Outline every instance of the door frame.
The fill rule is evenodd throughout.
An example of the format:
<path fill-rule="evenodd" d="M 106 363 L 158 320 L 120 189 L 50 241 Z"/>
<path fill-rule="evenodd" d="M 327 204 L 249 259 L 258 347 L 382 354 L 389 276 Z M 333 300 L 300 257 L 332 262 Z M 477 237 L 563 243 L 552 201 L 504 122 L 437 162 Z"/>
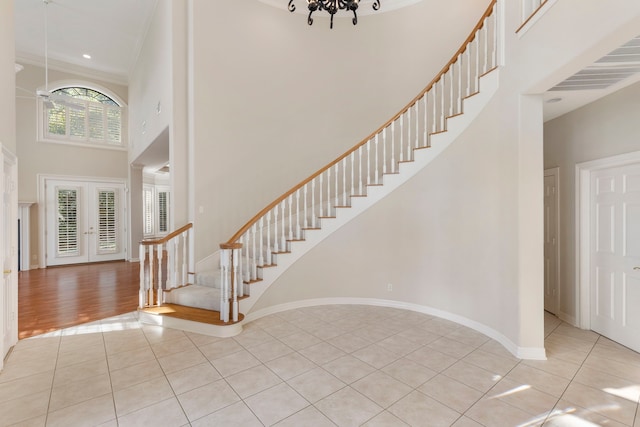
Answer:
<path fill-rule="evenodd" d="M 43 174 L 37 174 L 38 184 L 37 196 L 38 206 L 38 264 L 39 268 L 47 268 L 46 255 L 46 229 L 46 185 L 48 181 L 74 181 L 84 183 L 91 182 L 117 184 L 122 184 L 124 187 L 125 195 L 123 196 L 124 208 L 124 215 L 122 219 L 124 227 L 123 234 L 123 247 L 126 254 L 129 254 L 128 245 L 129 238 L 128 209 L 128 198 L 125 193 L 128 193 L 127 179 L 96 177 L 87 177 L 63 175 Z"/>
<path fill-rule="evenodd" d="M 4 216 L 0 211 L 0 220 L 10 222 L 12 231 L 9 248 L 4 247 L 4 239 L 0 240 L 0 258 L 3 262 L 7 251 L 11 255 L 10 265 L 11 286 L 13 289 L 9 293 L 11 297 L 10 305 L 12 310 L 9 341 L 9 349 L 5 348 L 4 336 L 0 336 L 0 372 L 3 368 L 4 356 L 18 341 L 18 283 L 17 240 L 18 200 L 18 161 L 16 156 L 8 150 L 0 143 L 0 186 L 4 194 L 4 169 L 5 163 L 9 163 L 12 169 L 11 174 L 11 184 L 13 187 L 11 191 L 11 198 L 9 202 L 9 218 L 4 218 Z M 4 323 L 4 312 L 0 317 L 0 331 L 4 331 L 6 326 Z M 4 289 L 0 295 L 0 308 L 5 306 L 4 295 Z"/>
<path fill-rule="evenodd" d="M 561 292 L 560 281 L 561 275 L 560 250 L 561 246 L 560 231 L 560 202 L 561 204 L 560 195 L 560 167 L 555 167 L 544 170 L 544 177 L 551 176 L 555 177 L 556 193 L 555 226 L 556 232 L 556 248 L 554 256 L 556 264 L 556 294 L 554 300 L 555 315 L 559 317 L 560 298 Z"/>
<path fill-rule="evenodd" d="M 591 261 L 590 257 L 591 243 L 591 177 L 593 172 L 614 167 L 618 167 L 640 163 L 640 151 L 628 153 L 594 160 L 576 164 L 575 187 L 576 185 L 575 218 L 576 235 L 575 246 L 575 268 L 577 291 L 576 305 L 577 323 L 580 328 L 591 330 L 591 323 L 590 293 L 591 287 L 590 273 Z"/>

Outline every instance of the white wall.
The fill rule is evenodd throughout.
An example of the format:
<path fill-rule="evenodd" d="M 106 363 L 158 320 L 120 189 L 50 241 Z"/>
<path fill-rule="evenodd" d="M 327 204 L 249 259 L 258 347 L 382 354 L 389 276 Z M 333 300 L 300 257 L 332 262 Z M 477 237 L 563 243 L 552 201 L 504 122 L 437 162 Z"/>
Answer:
<path fill-rule="evenodd" d="M 212 253 L 252 216 L 279 195 L 360 141 L 399 110 L 422 89 L 450 58 L 485 9 L 488 1 L 463 0 L 438 8 L 437 20 L 432 14 L 438 1 L 426 0 L 397 11 L 361 17 L 355 28 L 348 19 L 338 19 L 331 31 L 328 21 L 319 16 L 309 28 L 305 16 L 274 8 L 257 1 L 219 1 L 193 0 L 193 83 L 195 90 L 193 102 L 195 175 L 196 233 L 208 237 L 196 240 L 196 258 L 200 259 Z"/>
<path fill-rule="evenodd" d="M 560 316 L 571 321 L 576 320 L 577 310 L 578 286 L 575 275 L 575 252 L 576 248 L 575 221 L 575 167 L 577 163 L 588 161 L 640 150 L 640 121 L 638 115 L 640 111 L 640 82 L 593 103 L 546 123 L 544 131 L 544 168 L 560 167 L 560 173 L 560 301 Z"/>
<path fill-rule="evenodd" d="M 16 130 L 15 121 L 16 117 L 14 100 L 13 95 L 15 91 L 15 69 L 14 65 L 15 57 L 14 24 L 13 20 L 14 10 L 14 4 L 13 0 L 0 2 L 0 84 L 2 96 L 0 100 L 0 143 L 12 153 L 16 154 Z"/>
<path fill-rule="evenodd" d="M 171 9 L 171 1 L 162 0 L 158 2 L 141 50 L 129 81 L 129 102 L 131 107 L 129 111 L 129 119 L 130 149 L 129 159 L 132 163 L 170 124 L 170 118 L 173 110 L 171 100 L 171 33 L 170 29 Z"/>

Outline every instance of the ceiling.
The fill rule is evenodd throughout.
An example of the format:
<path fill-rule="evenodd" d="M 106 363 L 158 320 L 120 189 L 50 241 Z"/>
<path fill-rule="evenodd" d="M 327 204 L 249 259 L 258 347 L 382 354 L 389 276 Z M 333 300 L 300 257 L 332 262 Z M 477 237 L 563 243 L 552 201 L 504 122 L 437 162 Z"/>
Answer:
<path fill-rule="evenodd" d="M 16 0 L 15 6 L 16 56 L 18 62 L 44 66 L 45 23 L 45 6 L 47 10 L 49 68 L 68 71 L 126 85 L 139 53 L 145 35 L 158 0 L 51 0 L 45 5 L 44 0 Z M 587 104 L 630 84 L 640 81 L 640 36 L 624 45 L 560 83 L 544 94 L 544 120 L 549 120 Z M 378 13 L 408 6 L 422 0 L 380 0 L 381 9 Z M 286 11 L 287 0 L 258 0 Z M 358 15 L 370 14 L 372 0 L 363 0 Z M 304 0 L 295 0 L 296 12 L 307 13 Z M 91 54 L 91 59 L 83 59 L 83 54 Z"/>
<path fill-rule="evenodd" d="M 544 113 L 545 122 L 596 100 L 629 85 L 640 81 L 640 36 L 637 36 L 557 84 L 548 90 L 544 95 L 545 102 Z"/>
<path fill-rule="evenodd" d="M 15 33 L 17 62 L 44 66 L 45 38 L 45 7 L 47 12 L 48 32 L 48 54 L 50 68 L 78 72 L 82 74 L 89 73 L 104 80 L 127 85 L 129 75 L 139 54 L 142 43 L 158 0 L 49 0 L 48 4 L 41 0 L 15 0 Z M 91 59 L 84 59 L 83 54 L 91 55 Z"/>

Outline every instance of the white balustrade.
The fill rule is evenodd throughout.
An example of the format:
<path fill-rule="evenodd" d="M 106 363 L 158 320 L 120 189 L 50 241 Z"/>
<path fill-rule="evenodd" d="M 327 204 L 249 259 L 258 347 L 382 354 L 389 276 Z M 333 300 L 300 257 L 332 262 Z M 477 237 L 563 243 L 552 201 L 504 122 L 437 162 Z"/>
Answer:
<path fill-rule="evenodd" d="M 164 302 L 164 292 L 187 284 L 189 277 L 188 267 L 189 263 L 189 234 L 193 224 L 189 224 L 163 238 L 141 241 L 139 248 L 140 270 L 140 283 L 139 304 L 140 308 L 156 306 L 161 306 Z"/>

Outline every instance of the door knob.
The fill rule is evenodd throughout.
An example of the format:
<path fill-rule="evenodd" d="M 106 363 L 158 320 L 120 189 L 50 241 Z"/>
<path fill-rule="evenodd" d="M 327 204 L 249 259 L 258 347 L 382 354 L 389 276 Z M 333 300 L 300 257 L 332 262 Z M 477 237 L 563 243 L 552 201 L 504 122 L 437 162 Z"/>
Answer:
<path fill-rule="evenodd" d="M 640 270 L 640 266 L 637 266 L 632 269 L 634 270 Z"/>
<path fill-rule="evenodd" d="M 3 274 L 11 274 L 12 270 L 8 269 L 10 270 L 5 270 L 4 269 Z"/>

